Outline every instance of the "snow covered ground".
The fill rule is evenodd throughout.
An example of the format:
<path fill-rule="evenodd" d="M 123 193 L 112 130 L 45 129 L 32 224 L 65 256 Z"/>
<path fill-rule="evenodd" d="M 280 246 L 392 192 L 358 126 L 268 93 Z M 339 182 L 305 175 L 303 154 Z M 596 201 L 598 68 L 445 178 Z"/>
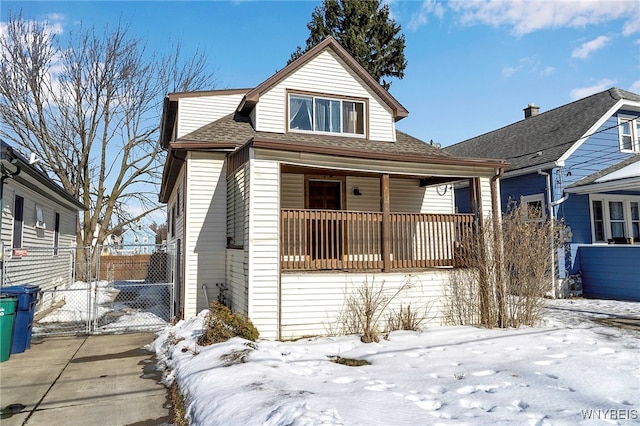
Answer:
<path fill-rule="evenodd" d="M 307 339 L 294 342 L 263 341 L 252 343 L 236 338 L 224 343 L 203 347 L 195 345 L 206 312 L 164 330 L 150 347 L 170 372 L 166 381 L 176 380 L 185 396 L 190 422 L 194 425 L 420 425 L 443 424 L 528 424 L 532 425 L 597 424 L 626 424 L 640 422 L 640 331 L 614 327 L 593 321 L 598 318 L 640 317 L 640 303 L 577 299 L 549 301 L 544 325 L 540 327 L 504 330 L 467 327 L 432 327 L 423 332 L 394 332 L 380 343 L 362 344 L 357 336 Z M 353 367 L 331 362 L 336 356 L 368 360 L 372 365 Z M 185 339 L 175 344 L 175 337 Z"/>
<path fill-rule="evenodd" d="M 85 330 L 88 322 L 94 323 L 93 332 L 120 332 L 136 330 L 158 330 L 166 327 L 168 323 L 170 302 L 169 289 L 166 284 L 155 284 L 132 281 L 96 281 L 90 284 L 86 282 L 77 281 L 68 288 L 60 291 L 57 296 L 64 302 L 53 308 L 46 311 L 44 315 L 33 324 L 33 335 L 46 335 L 72 333 Z"/>

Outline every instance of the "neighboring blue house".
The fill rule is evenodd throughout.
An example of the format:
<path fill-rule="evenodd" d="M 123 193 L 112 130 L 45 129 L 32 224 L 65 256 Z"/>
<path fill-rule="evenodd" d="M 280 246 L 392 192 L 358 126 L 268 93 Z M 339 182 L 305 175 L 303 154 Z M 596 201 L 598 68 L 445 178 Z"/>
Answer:
<path fill-rule="evenodd" d="M 640 95 L 619 89 L 613 88 L 543 113 L 534 104 L 525 108 L 525 118 L 513 124 L 445 148 L 447 152 L 457 156 L 505 159 L 512 164 L 500 181 L 501 201 L 504 212 L 510 200 L 529 203 L 555 218 L 564 220 L 569 229 L 568 236 L 571 250 L 566 263 L 560 267 L 561 275 L 563 270 L 581 275 L 584 293 L 588 297 L 610 298 L 640 301 Z M 461 213 L 469 210 L 468 188 L 457 188 L 456 193 L 456 205 Z"/>
<path fill-rule="evenodd" d="M 137 254 L 149 254 L 156 251 L 156 233 L 148 226 L 142 223 L 138 222 L 127 227 L 120 237 L 121 240 L 122 252 Z"/>

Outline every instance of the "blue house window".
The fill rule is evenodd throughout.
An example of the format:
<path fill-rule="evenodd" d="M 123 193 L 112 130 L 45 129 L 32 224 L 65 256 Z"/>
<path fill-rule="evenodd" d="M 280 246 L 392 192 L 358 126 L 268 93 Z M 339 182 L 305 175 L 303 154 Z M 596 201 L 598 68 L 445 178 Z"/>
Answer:
<path fill-rule="evenodd" d="M 632 152 L 636 153 L 640 152 L 640 119 L 636 117 L 626 116 L 619 116 L 620 150 L 624 152 Z"/>
<path fill-rule="evenodd" d="M 593 242 L 626 243 L 640 243 L 640 197 L 636 197 L 609 195 L 591 195 L 591 211 L 593 238 Z"/>

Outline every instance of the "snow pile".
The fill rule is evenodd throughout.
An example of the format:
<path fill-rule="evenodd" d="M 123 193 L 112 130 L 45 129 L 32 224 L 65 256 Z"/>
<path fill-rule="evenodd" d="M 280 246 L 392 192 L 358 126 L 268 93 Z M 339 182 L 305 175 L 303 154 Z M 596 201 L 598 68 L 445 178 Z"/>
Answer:
<path fill-rule="evenodd" d="M 167 382 L 176 379 L 185 398 L 191 425 L 348 425 L 483 424 L 497 423 L 532 424 L 575 424 L 595 418 L 612 423 L 640 420 L 640 381 L 639 332 L 600 324 L 592 318 L 631 315 L 640 318 L 639 303 L 586 300 L 549 301 L 547 323 L 544 327 L 503 330 L 491 330 L 468 327 L 436 327 L 423 332 L 394 332 L 380 343 L 362 344 L 357 336 L 308 339 L 287 343 L 264 341 L 255 343 L 236 338 L 224 343 L 203 347 L 194 343 L 201 332 L 205 311 L 197 317 L 163 331 L 151 346 L 162 364 L 171 370 Z M 352 367 L 331 362 L 336 356 L 368 360 L 371 365 Z"/>

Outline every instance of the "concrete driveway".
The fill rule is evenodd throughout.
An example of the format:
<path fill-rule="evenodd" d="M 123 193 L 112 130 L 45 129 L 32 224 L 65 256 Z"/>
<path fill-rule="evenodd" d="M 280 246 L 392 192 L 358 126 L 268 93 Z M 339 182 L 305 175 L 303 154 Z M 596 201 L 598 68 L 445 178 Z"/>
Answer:
<path fill-rule="evenodd" d="M 170 423 L 166 388 L 159 381 L 162 373 L 157 371 L 153 354 L 144 350 L 143 346 L 153 341 L 156 335 L 149 333 L 50 338 L 39 341 L 34 340 L 29 350 L 19 354 L 12 354 L 9 360 L 0 364 L 0 407 L 3 413 L 0 426 L 34 425 L 161 425 Z"/>

